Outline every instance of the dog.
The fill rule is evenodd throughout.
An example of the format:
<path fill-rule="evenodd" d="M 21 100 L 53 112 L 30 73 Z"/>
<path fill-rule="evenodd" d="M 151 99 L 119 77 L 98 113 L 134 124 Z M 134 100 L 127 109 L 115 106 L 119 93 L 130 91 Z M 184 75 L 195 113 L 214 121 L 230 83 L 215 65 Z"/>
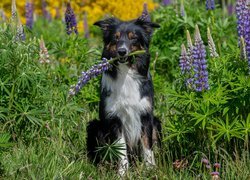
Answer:
<path fill-rule="evenodd" d="M 149 46 L 152 33 L 154 28 L 161 27 L 157 24 L 146 20 L 142 16 L 134 20 L 128 21 L 122 21 L 113 17 L 96 22 L 94 25 L 100 27 L 103 33 L 103 39 L 104 45 L 102 57 L 108 59 L 114 58 L 118 59 L 114 63 L 111 69 L 103 73 L 101 81 L 101 94 L 99 106 L 99 116 L 100 120 L 94 120 L 90 122 L 87 127 L 87 148 L 88 156 L 93 162 L 97 164 L 102 160 L 97 152 L 97 148 L 107 143 L 116 143 L 122 145 L 118 165 L 118 173 L 123 176 L 128 168 L 131 160 L 133 156 L 142 157 L 147 166 L 155 165 L 155 160 L 153 150 L 153 145 L 160 142 L 161 132 L 161 125 L 159 120 L 153 115 L 154 105 L 154 93 L 152 79 L 149 70 L 150 61 Z M 139 50 L 145 50 L 144 54 L 135 55 L 134 57 L 128 56 L 129 54 Z"/>

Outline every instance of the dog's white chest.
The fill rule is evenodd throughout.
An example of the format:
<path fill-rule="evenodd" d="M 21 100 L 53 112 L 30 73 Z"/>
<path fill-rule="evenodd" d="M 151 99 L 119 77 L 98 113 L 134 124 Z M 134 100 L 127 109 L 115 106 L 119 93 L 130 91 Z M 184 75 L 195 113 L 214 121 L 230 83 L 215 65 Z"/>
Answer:
<path fill-rule="evenodd" d="M 140 76 L 130 69 L 125 65 L 120 64 L 119 67 L 118 75 L 116 80 L 114 80 L 110 77 L 104 74 L 102 79 L 102 83 L 103 87 L 110 91 L 110 95 L 106 99 L 105 104 L 107 116 L 116 116 L 120 118 L 122 122 L 123 126 L 123 130 L 126 137 L 131 144 L 134 145 L 140 137 L 141 127 L 141 123 L 140 116 L 151 108 L 150 101 L 146 98 L 141 98 L 140 91 Z"/>

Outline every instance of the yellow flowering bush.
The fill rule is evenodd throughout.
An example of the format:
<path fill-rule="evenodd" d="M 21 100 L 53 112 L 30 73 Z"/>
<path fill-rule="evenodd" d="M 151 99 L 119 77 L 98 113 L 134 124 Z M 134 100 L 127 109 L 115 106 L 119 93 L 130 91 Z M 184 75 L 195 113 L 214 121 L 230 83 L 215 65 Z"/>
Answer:
<path fill-rule="evenodd" d="M 147 3 L 149 12 L 153 10 L 157 5 L 157 3 L 154 3 L 153 0 L 128 0 L 124 1 L 110 0 L 75 0 L 71 1 L 71 5 L 75 13 L 78 20 L 78 26 L 81 31 L 83 28 L 83 21 L 82 23 L 84 13 L 87 13 L 88 21 L 89 24 L 93 24 L 96 21 L 102 18 L 106 15 L 111 15 L 119 18 L 125 20 L 132 19 L 138 17 L 142 13 L 143 7 L 143 3 Z M 68 1 L 66 0 L 57 1 L 53 0 L 47 0 L 47 9 L 51 16 L 55 17 L 58 9 L 61 17 L 64 18 L 65 6 Z M 25 6 L 26 0 L 16 0 L 16 3 L 19 15 L 20 15 L 22 23 L 25 23 Z M 1 0 L 0 4 L 0 8 L 2 8 L 5 12 L 7 17 L 10 17 L 11 13 L 11 0 Z M 42 0 L 31 0 L 34 4 L 36 14 L 41 15 L 42 13 Z"/>

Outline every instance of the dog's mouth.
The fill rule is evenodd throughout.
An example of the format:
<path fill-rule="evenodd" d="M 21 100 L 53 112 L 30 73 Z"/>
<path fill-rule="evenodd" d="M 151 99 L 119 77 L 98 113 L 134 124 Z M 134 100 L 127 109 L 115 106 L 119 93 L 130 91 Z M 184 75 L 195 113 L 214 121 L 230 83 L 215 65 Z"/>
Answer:
<path fill-rule="evenodd" d="M 118 60 L 119 63 L 122 64 L 127 64 L 128 62 L 128 56 L 124 57 L 120 57 Z"/>

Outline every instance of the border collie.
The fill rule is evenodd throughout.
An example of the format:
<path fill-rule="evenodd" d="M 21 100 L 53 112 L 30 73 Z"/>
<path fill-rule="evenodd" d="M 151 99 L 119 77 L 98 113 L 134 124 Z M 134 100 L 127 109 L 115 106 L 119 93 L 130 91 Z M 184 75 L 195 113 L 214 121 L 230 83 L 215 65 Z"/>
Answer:
<path fill-rule="evenodd" d="M 137 19 L 129 21 L 124 21 L 114 18 L 110 18 L 96 22 L 94 25 L 99 26 L 103 32 L 104 50 L 103 48 L 102 58 L 110 59 L 118 57 L 111 69 L 103 73 L 101 83 L 101 97 L 99 107 L 99 116 L 100 120 L 94 120 L 89 123 L 87 127 L 87 145 L 88 157 L 96 164 L 103 160 L 98 155 L 97 148 L 107 143 L 112 143 L 116 142 L 123 146 L 118 164 L 119 168 L 118 173 L 124 175 L 133 156 L 142 157 L 147 165 L 155 165 L 154 155 L 152 150 L 154 143 L 159 142 L 161 127 L 160 122 L 153 115 L 154 104 L 153 100 L 154 96 L 152 79 L 149 70 L 150 59 L 149 48 L 150 39 L 154 28 L 158 28 L 159 25 L 145 20 L 142 16 Z M 145 54 L 136 55 L 133 57 L 127 55 L 138 50 L 145 50 Z"/>

